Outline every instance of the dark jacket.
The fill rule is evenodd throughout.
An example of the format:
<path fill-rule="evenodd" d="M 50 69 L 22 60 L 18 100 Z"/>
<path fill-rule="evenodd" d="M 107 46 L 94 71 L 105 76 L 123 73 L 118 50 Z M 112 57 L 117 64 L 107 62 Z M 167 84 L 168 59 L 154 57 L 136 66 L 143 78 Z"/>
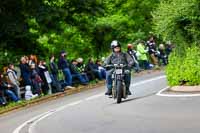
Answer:
<path fill-rule="evenodd" d="M 31 72 L 28 64 L 21 64 L 19 65 L 21 72 L 21 76 L 23 80 L 25 85 L 31 85 L 30 74 Z"/>
<path fill-rule="evenodd" d="M 63 57 L 60 57 L 59 61 L 58 62 L 58 68 L 61 69 L 69 68 L 70 66 L 69 62 Z"/>
<path fill-rule="evenodd" d="M 58 73 L 58 69 L 55 63 L 54 62 L 50 62 L 50 66 L 49 64 L 51 72 L 51 73 L 55 75 L 59 74 Z"/>
<path fill-rule="evenodd" d="M 118 53 L 112 53 L 106 60 L 104 64 L 106 65 L 115 64 L 122 64 L 130 66 L 128 67 L 132 67 L 132 66 L 134 63 L 133 59 L 132 59 L 128 53 L 125 53 L 122 52 Z"/>
<path fill-rule="evenodd" d="M 156 45 L 154 41 L 148 41 L 147 43 L 148 51 L 150 55 L 152 54 L 156 54 Z"/>
<path fill-rule="evenodd" d="M 94 71 L 98 70 L 98 66 L 94 63 L 89 63 L 87 64 L 85 69 L 87 70 L 85 71 Z"/>
<path fill-rule="evenodd" d="M 80 73 L 76 65 L 72 64 L 71 63 L 70 68 L 71 74 L 80 74 Z"/>

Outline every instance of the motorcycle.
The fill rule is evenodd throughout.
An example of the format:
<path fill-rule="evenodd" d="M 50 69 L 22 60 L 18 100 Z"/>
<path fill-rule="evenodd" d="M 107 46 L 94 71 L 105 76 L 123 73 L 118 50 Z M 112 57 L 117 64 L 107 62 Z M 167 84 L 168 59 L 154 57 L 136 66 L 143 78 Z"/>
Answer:
<path fill-rule="evenodd" d="M 111 83 L 113 83 L 112 88 L 112 98 L 116 99 L 117 101 L 117 103 L 121 103 L 123 97 L 125 100 L 127 97 L 126 89 L 124 80 L 125 74 L 129 72 L 128 70 L 125 70 L 126 65 L 120 64 L 115 64 L 113 65 L 107 65 L 107 67 L 115 68 L 114 69 L 114 70 L 112 74 L 112 78 L 113 82 Z"/>

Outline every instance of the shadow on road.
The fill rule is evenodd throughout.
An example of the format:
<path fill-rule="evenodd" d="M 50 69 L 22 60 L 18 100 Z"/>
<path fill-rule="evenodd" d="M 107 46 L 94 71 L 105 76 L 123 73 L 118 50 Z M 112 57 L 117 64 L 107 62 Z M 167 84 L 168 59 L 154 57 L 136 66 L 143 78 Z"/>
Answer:
<path fill-rule="evenodd" d="M 138 97 L 128 98 L 124 100 L 121 100 L 123 101 L 119 104 L 121 104 L 132 101 L 138 100 L 149 97 L 154 95 L 156 94 L 151 94 L 147 95 Z M 117 104 L 116 101 L 116 100 L 114 100 L 115 102 L 110 105 Z M 112 98 L 111 97 L 111 99 L 112 99 Z"/>

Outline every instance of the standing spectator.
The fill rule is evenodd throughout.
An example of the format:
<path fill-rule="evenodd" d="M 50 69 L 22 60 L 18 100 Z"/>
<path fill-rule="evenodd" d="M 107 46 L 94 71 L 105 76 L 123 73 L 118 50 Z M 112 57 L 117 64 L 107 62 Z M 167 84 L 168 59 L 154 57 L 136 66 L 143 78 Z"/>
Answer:
<path fill-rule="evenodd" d="M 73 79 L 76 78 L 82 83 L 80 84 L 87 85 L 89 81 L 87 75 L 84 73 L 80 73 L 78 70 L 77 66 L 78 62 L 76 60 L 72 60 L 71 63 L 70 68 Z"/>
<path fill-rule="evenodd" d="M 14 69 L 14 65 L 13 64 L 9 64 L 7 71 L 8 79 L 9 79 L 9 83 L 11 84 L 15 91 L 15 93 L 20 100 L 21 97 L 20 90 L 18 78 L 15 70 Z"/>
<path fill-rule="evenodd" d="M 67 88 L 75 88 L 73 87 L 72 86 L 72 75 L 71 74 L 69 66 L 70 67 L 69 61 L 68 63 L 67 59 L 65 59 L 66 57 L 66 52 L 65 51 L 61 51 L 60 56 L 58 63 L 58 68 L 61 69 L 65 77 L 65 82 L 67 86 Z"/>
<path fill-rule="evenodd" d="M 167 65 L 168 64 L 167 57 L 166 52 L 165 54 L 165 49 L 164 44 L 160 44 L 159 46 L 158 53 L 159 51 L 158 58 L 160 63 L 164 63 L 163 64 L 163 65 Z M 162 61 L 163 62 L 161 62 L 161 61 Z"/>
<path fill-rule="evenodd" d="M 154 41 L 154 37 L 150 37 L 149 41 L 147 41 L 147 46 L 150 57 L 153 64 L 153 66 L 154 64 L 156 68 L 158 65 L 157 53 L 155 39 Z"/>
<path fill-rule="evenodd" d="M 5 78 L 3 74 L 0 74 L 0 90 L 2 90 L 6 97 L 7 95 L 12 101 L 17 102 L 19 101 L 19 99 L 16 95 L 13 90 L 12 85 L 10 85 L 7 81 L 6 83 Z"/>
<path fill-rule="evenodd" d="M 56 89 L 53 89 L 54 92 L 59 92 L 64 91 L 62 88 L 62 87 L 58 79 L 58 69 L 54 61 L 55 60 L 55 56 L 53 54 L 50 58 L 50 64 L 49 65 L 51 73 L 50 75 L 52 80 L 52 87 Z"/>
<path fill-rule="evenodd" d="M 137 56 L 137 51 L 133 49 L 133 45 L 132 44 L 128 44 L 127 47 L 127 53 L 130 55 L 134 62 L 135 70 L 137 72 L 141 71 L 140 70 L 140 68 Z"/>
<path fill-rule="evenodd" d="M 147 56 L 147 52 L 149 51 L 145 50 L 145 45 L 144 41 L 141 41 L 137 46 L 137 50 L 140 56 L 139 57 L 139 61 L 141 65 L 142 68 L 145 69 L 149 69 L 150 68 L 149 65 Z"/>
<path fill-rule="evenodd" d="M 166 49 L 165 49 L 167 57 L 168 58 L 173 49 L 173 45 L 172 45 L 171 41 L 167 41 L 166 45 Z"/>
<path fill-rule="evenodd" d="M 30 64 L 34 64 L 37 65 L 38 63 L 37 56 L 32 54 L 31 54 L 29 58 L 29 62 L 28 63 L 30 67 L 32 65 Z"/>
<path fill-rule="evenodd" d="M 24 85 L 26 86 L 30 86 L 31 85 L 30 70 L 29 66 L 27 62 L 28 62 L 26 58 L 27 57 L 23 57 L 22 56 L 21 61 L 19 66 L 21 71 L 21 76 L 23 80 Z"/>
<path fill-rule="evenodd" d="M 38 66 L 39 72 L 39 74 L 43 82 L 42 88 L 42 92 L 45 94 L 51 94 L 52 93 L 52 89 L 51 85 L 52 81 L 49 74 L 48 69 L 46 65 L 46 62 L 42 61 L 40 61 Z"/>

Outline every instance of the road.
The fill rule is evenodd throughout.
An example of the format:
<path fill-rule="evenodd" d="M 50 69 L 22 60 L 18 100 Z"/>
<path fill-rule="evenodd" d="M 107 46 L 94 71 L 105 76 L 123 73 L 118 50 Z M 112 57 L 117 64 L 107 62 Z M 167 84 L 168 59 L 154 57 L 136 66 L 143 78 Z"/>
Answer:
<path fill-rule="evenodd" d="M 126 133 L 187 133 L 199 133 L 200 125 L 200 115 L 198 115 L 200 111 L 199 105 L 200 101 L 199 97 L 165 97 L 154 95 L 167 86 L 166 79 L 163 72 L 157 73 L 140 76 L 132 79 L 131 91 L 133 94 L 127 100 L 123 100 L 122 104 L 117 104 L 114 100 L 109 98 L 104 95 L 105 87 L 102 87 L 87 91 L 77 94 L 64 97 L 35 106 L 8 114 L 0 117 L 0 132 L 3 133 L 71 133 L 119 133 L 123 132 Z"/>

